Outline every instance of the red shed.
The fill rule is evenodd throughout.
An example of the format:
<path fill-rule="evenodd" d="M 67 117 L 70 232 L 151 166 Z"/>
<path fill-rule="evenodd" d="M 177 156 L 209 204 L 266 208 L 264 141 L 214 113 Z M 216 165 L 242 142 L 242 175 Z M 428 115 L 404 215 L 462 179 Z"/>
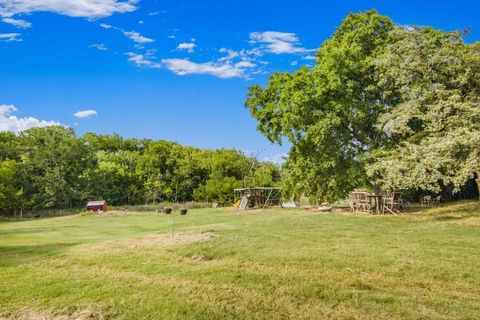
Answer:
<path fill-rule="evenodd" d="M 106 201 L 102 201 L 89 201 L 86 206 L 87 211 L 107 211 L 108 209 Z"/>

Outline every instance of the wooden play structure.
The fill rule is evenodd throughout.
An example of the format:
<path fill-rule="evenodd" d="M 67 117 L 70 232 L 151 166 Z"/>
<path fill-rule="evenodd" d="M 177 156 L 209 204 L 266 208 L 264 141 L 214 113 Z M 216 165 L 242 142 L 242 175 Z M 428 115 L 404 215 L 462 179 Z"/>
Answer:
<path fill-rule="evenodd" d="M 276 187 L 255 187 L 249 188 L 234 189 L 234 197 L 236 206 L 238 210 L 245 210 L 255 208 L 260 208 L 264 209 L 270 206 L 279 205 L 281 206 L 281 193 L 280 188 Z"/>

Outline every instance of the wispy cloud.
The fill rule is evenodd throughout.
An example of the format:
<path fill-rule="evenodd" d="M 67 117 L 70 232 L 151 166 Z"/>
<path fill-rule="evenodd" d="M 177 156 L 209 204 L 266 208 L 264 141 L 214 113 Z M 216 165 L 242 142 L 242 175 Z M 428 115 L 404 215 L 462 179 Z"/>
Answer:
<path fill-rule="evenodd" d="M 301 46 L 298 36 L 294 33 L 281 32 L 273 31 L 268 31 L 264 32 L 254 32 L 250 33 L 250 43 L 254 44 L 258 44 L 262 45 L 262 49 L 267 52 L 275 54 L 298 54 L 305 53 L 313 51 L 312 49 L 307 49 Z"/>
<path fill-rule="evenodd" d="M 227 48 L 221 48 L 218 52 L 222 54 L 222 56 L 213 60 L 205 62 L 195 62 L 189 59 L 170 58 L 161 60 L 161 65 L 172 72 L 181 76 L 197 74 L 203 74 L 210 75 L 225 79 L 230 78 L 236 78 L 240 77 L 248 79 L 250 78 L 249 74 L 257 67 L 253 57 L 257 56 L 258 52 L 254 50 L 245 50 L 237 51 Z M 183 46 L 186 51 L 191 47 L 188 46 Z"/>
<path fill-rule="evenodd" d="M 304 56 L 303 59 L 306 60 L 316 60 L 317 58 L 313 55 L 306 55 L 308 56 Z"/>
<path fill-rule="evenodd" d="M 22 36 L 18 33 L 8 33 L 4 34 L 0 34 L 0 41 L 3 42 L 19 42 L 23 40 L 19 37 Z"/>
<path fill-rule="evenodd" d="M 155 41 L 155 40 L 144 36 L 137 32 L 133 31 L 124 31 L 123 34 L 138 44 L 142 44 L 151 43 Z"/>
<path fill-rule="evenodd" d="M 98 114 L 96 110 L 89 109 L 87 110 L 82 110 L 75 113 L 74 114 L 73 116 L 79 119 L 90 118 L 97 115 Z"/>
<path fill-rule="evenodd" d="M 190 53 L 194 52 L 197 45 L 195 43 L 191 42 L 189 43 L 180 43 L 177 47 L 176 49 L 182 51 L 186 51 Z"/>
<path fill-rule="evenodd" d="M 98 44 L 93 44 L 88 47 L 90 48 L 94 48 L 101 51 L 106 51 L 109 49 L 102 43 Z"/>
<path fill-rule="evenodd" d="M 18 14 L 27 14 L 35 12 L 51 12 L 72 17 L 80 17 L 92 19 L 107 17 L 115 13 L 121 13 L 130 12 L 136 10 L 136 4 L 139 0 L 129 0 L 125 1 L 111 0 L 34 0 L 16 0 L 12 1 L 6 0 L 2 0 L 0 3 L 0 16 L 5 17 L 12 17 Z"/>
<path fill-rule="evenodd" d="M 100 23 L 100 27 L 105 29 L 109 29 L 113 28 L 113 26 L 108 24 L 102 23 Z"/>
<path fill-rule="evenodd" d="M 6 18 L 2 18 L 2 22 L 13 25 L 17 27 L 26 29 L 31 27 L 33 25 L 29 22 L 24 20 L 16 19 L 8 17 L 4 17 Z"/>
<path fill-rule="evenodd" d="M 104 29 L 110 29 L 122 32 L 122 34 L 133 41 L 137 44 L 141 46 L 144 44 L 151 43 L 155 41 L 155 40 L 144 36 L 138 32 L 134 31 L 126 31 L 125 29 L 121 28 L 108 24 L 104 23 L 100 23 L 100 27 Z"/>
<path fill-rule="evenodd" d="M 133 63 L 137 66 L 141 67 L 156 68 L 160 68 L 161 64 L 157 62 L 152 61 L 150 57 L 145 55 L 131 52 L 129 52 L 125 54 L 129 57 L 128 60 L 129 61 Z"/>
<path fill-rule="evenodd" d="M 191 61 L 188 59 L 162 59 L 162 64 L 169 70 L 176 74 L 181 76 L 195 74 L 207 74 L 219 77 L 220 78 L 228 78 L 241 77 L 245 76 L 245 70 L 254 67 L 255 64 L 246 61 L 242 61 L 235 63 L 229 62 L 214 62 L 198 63 Z"/>
<path fill-rule="evenodd" d="M 0 104 L 0 131 L 9 131 L 17 133 L 34 127 L 46 127 L 51 126 L 62 125 L 61 123 L 54 121 L 49 121 L 41 120 L 31 117 L 27 117 L 19 118 L 11 114 L 17 112 L 17 108 L 13 105 Z"/>
<path fill-rule="evenodd" d="M 48 0 L 0 0 L 0 17 L 2 22 L 13 25 L 17 27 L 26 29 L 32 26 L 30 22 L 16 18 L 17 15 L 21 15 L 30 14 L 36 12 L 49 12 L 72 17 L 80 17 L 90 19 L 95 19 L 107 17 L 117 13 L 121 13 L 130 12 L 136 10 L 136 5 L 139 0 Z M 20 41 L 19 34 L 6 34 L 0 40 L 9 42 Z M 6 35 L 11 35 L 7 39 Z"/>

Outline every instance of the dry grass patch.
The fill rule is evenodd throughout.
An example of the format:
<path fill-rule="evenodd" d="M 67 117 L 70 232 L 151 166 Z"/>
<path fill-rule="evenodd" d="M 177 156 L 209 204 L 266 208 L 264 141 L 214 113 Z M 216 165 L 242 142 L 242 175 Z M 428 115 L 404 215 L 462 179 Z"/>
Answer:
<path fill-rule="evenodd" d="M 53 312 L 41 311 L 36 310 L 27 308 L 23 308 L 18 311 L 4 318 L 0 316 L 0 319 L 31 320 L 102 320 L 106 318 L 102 314 L 97 312 L 90 308 L 87 308 L 82 310 L 78 310 L 72 313 Z"/>
<path fill-rule="evenodd" d="M 454 223 L 461 224 L 469 225 L 474 226 L 480 226 L 480 217 L 478 216 L 471 216 L 473 217 L 469 217 L 455 221 L 454 222 Z"/>
<path fill-rule="evenodd" d="M 154 247 L 166 247 L 178 245 L 184 245 L 207 241 L 213 238 L 213 233 L 207 232 L 204 233 L 196 231 L 189 232 L 181 232 L 174 235 L 170 234 L 160 234 L 148 235 L 139 237 L 110 240 L 98 243 L 85 244 L 76 247 L 77 250 L 84 251 L 98 251 L 105 252 L 103 251 L 116 252 L 126 250 Z"/>

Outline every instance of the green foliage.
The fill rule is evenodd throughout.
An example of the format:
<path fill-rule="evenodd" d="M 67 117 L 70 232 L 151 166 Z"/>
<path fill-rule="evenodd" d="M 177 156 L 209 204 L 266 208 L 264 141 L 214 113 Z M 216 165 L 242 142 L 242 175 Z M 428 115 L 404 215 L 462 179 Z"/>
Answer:
<path fill-rule="evenodd" d="M 236 188 L 240 188 L 243 186 L 243 182 L 239 180 L 234 177 L 227 177 L 219 175 L 214 175 L 207 180 L 205 184 L 201 186 L 195 191 L 194 195 L 196 200 L 205 201 L 214 201 L 220 204 L 225 205 L 231 204 L 233 201 L 233 190 Z"/>
<path fill-rule="evenodd" d="M 23 190 L 19 184 L 18 173 L 18 164 L 13 160 L 4 160 L 0 162 L 0 210 L 8 210 L 15 209 L 19 207 Z"/>
<path fill-rule="evenodd" d="M 245 104 L 259 122 L 258 129 L 272 142 L 281 143 L 282 137 L 286 137 L 292 145 L 286 168 L 289 174 L 285 184 L 287 192 L 293 195 L 305 194 L 312 197 L 325 200 L 334 200 L 343 196 L 353 188 L 367 183 L 365 173 L 365 154 L 380 143 L 380 139 L 375 130 L 376 120 L 383 111 L 381 91 L 377 90 L 373 61 L 382 54 L 390 40 L 389 32 L 393 29 L 393 23 L 389 19 L 372 11 L 366 13 L 349 15 L 331 38 L 323 43 L 317 54 L 317 64 L 311 69 L 304 67 L 292 74 L 286 73 L 274 73 L 265 88 L 258 86 L 251 87 Z"/>
<path fill-rule="evenodd" d="M 380 81 L 379 85 L 384 91 L 389 111 L 379 119 L 378 127 L 386 136 L 388 143 L 375 153 L 375 161 L 368 170 L 384 187 L 391 189 L 423 189 L 437 192 L 450 184 L 456 192 L 470 179 L 478 175 L 480 167 L 480 55 L 479 44 L 469 45 L 464 44 L 461 33 L 457 32 L 446 33 L 428 28 L 398 28 L 392 34 L 393 42 L 384 56 L 376 61 Z"/>
<path fill-rule="evenodd" d="M 278 181 L 278 172 L 269 164 L 264 165 L 255 160 L 253 172 L 250 167 L 251 160 L 236 150 L 206 150 L 190 147 L 185 147 L 173 142 L 130 139 L 124 139 L 117 135 L 100 135 L 89 133 L 78 139 L 72 129 L 63 127 L 33 128 L 18 135 L 0 132 L 0 212 L 12 212 L 17 209 L 66 208 L 83 206 L 87 200 L 105 199 L 110 205 L 130 205 L 152 203 L 163 201 L 214 201 L 224 204 L 230 204 L 233 200 L 233 188 L 243 186 L 244 178 L 255 173 L 261 185 L 269 185 Z"/>
<path fill-rule="evenodd" d="M 120 150 L 115 152 L 97 151 L 96 154 L 97 165 L 87 169 L 83 177 L 84 177 L 87 187 L 87 198 L 94 199 L 102 198 L 109 203 L 116 204 L 134 204 L 143 202 L 142 185 L 136 166 L 139 153 L 136 151 Z"/>
<path fill-rule="evenodd" d="M 303 67 L 294 73 L 273 74 L 264 88 L 257 86 L 251 87 L 245 104 L 258 121 L 258 128 L 270 141 L 280 143 L 284 137 L 293 145 L 284 168 L 286 175 L 283 186 L 287 193 L 296 196 L 304 195 L 314 199 L 331 200 L 342 198 L 355 187 L 381 186 L 385 189 L 426 190 L 437 192 L 447 188 L 457 191 L 475 176 L 480 183 L 480 43 L 464 44 L 462 32 L 444 32 L 429 28 L 394 26 L 389 19 L 371 11 L 348 16 L 330 39 L 324 42 L 318 51 L 316 65 L 310 69 Z"/>
<path fill-rule="evenodd" d="M 24 191 L 28 207 L 39 208 L 56 208 L 69 207 L 79 204 L 81 199 L 80 191 L 82 171 L 92 162 L 92 155 L 87 146 L 77 139 L 72 129 L 61 127 L 50 127 L 46 128 L 35 128 L 22 132 L 18 138 L 18 144 L 21 149 L 21 158 L 20 165 L 22 172 L 22 176 L 25 187 Z"/>
<path fill-rule="evenodd" d="M 281 172 L 279 166 L 273 163 L 269 162 L 265 162 L 259 164 L 257 169 L 255 170 L 254 175 L 255 185 L 261 187 L 265 187 L 278 186 L 281 182 Z"/>

